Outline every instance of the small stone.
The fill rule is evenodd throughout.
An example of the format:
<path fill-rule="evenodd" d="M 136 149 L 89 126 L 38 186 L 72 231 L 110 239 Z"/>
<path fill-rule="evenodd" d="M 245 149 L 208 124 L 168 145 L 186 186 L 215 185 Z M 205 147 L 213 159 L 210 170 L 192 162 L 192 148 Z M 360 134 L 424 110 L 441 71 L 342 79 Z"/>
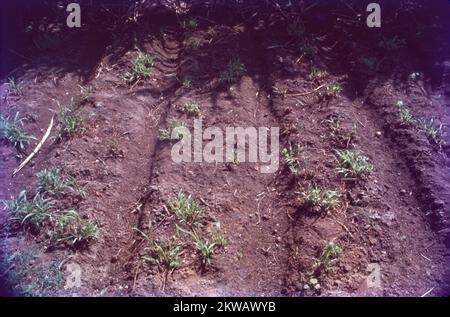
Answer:
<path fill-rule="evenodd" d="M 281 237 L 278 236 L 276 239 L 276 243 L 280 243 L 282 241 Z"/>
<path fill-rule="evenodd" d="M 381 137 L 382 135 L 381 131 L 378 131 L 374 134 L 378 137 Z"/>
<path fill-rule="evenodd" d="M 267 214 L 263 214 L 265 215 L 262 215 L 262 219 L 265 220 L 269 220 L 270 218 Z"/>
<path fill-rule="evenodd" d="M 405 194 L 406 196 L 407 191 L 405 189 L 401 189 L 403 190 L 400 190 L 400 195 L 404 196 Z"/>

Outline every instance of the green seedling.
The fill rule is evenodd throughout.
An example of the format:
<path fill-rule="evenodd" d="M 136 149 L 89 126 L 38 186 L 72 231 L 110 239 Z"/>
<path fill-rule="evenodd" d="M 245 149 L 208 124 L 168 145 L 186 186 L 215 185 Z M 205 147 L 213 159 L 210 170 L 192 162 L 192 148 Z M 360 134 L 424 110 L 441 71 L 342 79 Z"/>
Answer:
<path fill-rule="evenodd" d="M 282 155 L 284 158 L 289 169 L 292 173 L 297 174 L 304 166 L 302 158 L 304 154 L 304 147 L 303 147 L 299 144 L 295 144 L 295 145 L 290 142 L 289 143 L 288 147 L 283 149 L 282 151 Z"/>
<path fill-rule="evenodd" d="M 278 95 L 280 95 L 284 98 L 286 97 L 288 93 L 288 89 L 286 88 L 279 88 L 275 86 L 272 87 L 274 93 Z"/>
<path fill-rule="evenodd" d="M 80 103 L 82 103 L 89 99 L 89 98 L 91 95 L 93 90 L 92 86 L 85 86 L 79 85 L 80 90 L 80 94 L 79 97 Z"/>
<path fill-rule="evenodd" d="M 319 97 L 328 99 L 332 98 L 337 97 L 342 90 L 342 88 L 340 84 L 332 82 L 333 83 L 328 83 L 324 85 L 321 89 L 318 90 L 318 93 Z"/>
<path fill-rule="evenodd" d="M 300 193 L 300 200 L 302 204 L 308 206 L 313 207 L 317 206 L 322 210 L 328 210 L 334 208 L 338 205 L 339 201 L 339 195 L 336 191 L 324 190 L 316 186 L 309 186 L 307 189 Z"/>
<path fill-rule="evenodd" d="M 45 169 L 36 174 L 38 181 L 38 192 L 42 193 L 46 193 L 54 195 L 59 193 L 63 191 L 65 187 L 63 183 L 60 175 L 60 171 L 57 169 Z"/>
<path fill-rule="evenodd" d="M 334 269 L 333 265 L 337 261 L 338 257 L 342 254 L 343 251 L 341 246 L 337 244 L 332 241 L 328 241 L 325 246 L 319 258 L 315 261 L 314 265 L 314 269 L 317 271 L 323 270 L 328 271 L 333 271 Z"/>
<path fill-rule="evenodd" d="M 418 129 L 423 132 L 424 132 L 427 137 L 436 144 L 441 145 L 445 143 L 444 139 L 445 133 L 444 129 L 442 124 L 438 125 L 436 125 L 433 118 L 427 120 L 423 118 L 419 118 L 417 122 Z"/>
<path fill-rule="evenodd" d="M 183 134 L 178 129 L 187 127 L 185 123 L 183 122 L 179 122 L 174 119 L 172 119 L 169 124 L 169 128 L 160 128 L 159 131 L 159 139 L 162 141 L 174 139 L 178 140 L 182 138 Z M 174 138 L 172 138 L 172 134 L 174 134 Z"/>
<path fill-rule="evenodd" d="M 226 244 L 226 240 L 222 233 L 221 229 L 221 225 L 220 222 L 218 222 L 214 224 L 214 225 L 211 236 L 211 240 L 215 245 L 222 246 Z"/>
<path fill-rule="evenodd" d="M 98 225 L 94 222 L 86 219 L 82 219 L 76 210 L 71 210 L 60 213 L 55 219 L 56 224 L 55 226 L 55 230 L 53 234 L 53 238 L 57 243 L 61 243 L 67 241 L 71 244 L 75 246 L 80 245 L 85 245 L 93 241 L 98 239 L 99 234 Z"/>
<path fill-rule="evenodd" d="M 144 260 L 156 265 L 163 267 L 167 271 L 179 267 L 180 263 L 179 257 L 182 250 L 185 245 L 174 236 L 164 242 L 152 241 L 149 248 L 151 255 L 149 256 L 143 256 Z"/>
<path fill-rule="evenodd" d="M 187 104 L 186 102 L 183 108 L 183 111 L 188 114 L 191 115 L 198 115 L 200 112 L 200 107 L 198 103 L 194 102 L 188 102 Z"/>
<path fill-rule="evenodd" d="M 70 103 L 68 107 L 64 106 L 57 100 L 56 101 L 58 109 L 55 111 L 58 115 L 58 133 L 55 140 L 61 141 L 65 137 L 69 137 L 83 130 L 83 124 L 85 120 L 85 116 L 83 116 L 80 110 L 76 109 L 73 97 L 70 99 Z"/>
<path fill-rule="evenodd" d="M 184 30 L 190 32 L 194 31 L 198 26 L 199 24 L 198 20 L 195 18 L 190 18 L 185 20 L 184 20 L 180 22 L 180 27 Z"/>
<path fill-rule="evenodd" d="M 311 71 L 308 76 L 308 79 L 316 83 L 317 84 L 322 84 L 325 80 L 329 78 L 330 74 L 326 71 L 315 69 Z"/>
<path fill-rule="evenodd" d="M 49 199 L 44 199 L 38 192 L 35 196 L 30 202 L 26 195 L 26 191 L 22 191 L 16 199 L 5 201 L 3 200 L 4 208 L 10 211 L 11 215 L 10 220 L 14 223 L 26 227 L 31 227 L 32 229 L 39 230 L 44 222 L 49 218 L 49 210 L 54 203 Z"/>
<path fill-rule="evenodd" d="M 374 166 L 370 163 L 368 158 L 362 155 L 359 150 L 354 149 L 352 150 L 345 150 L 339 151 L 341 150 L 336 151 L 338 161 L 341 166 L 337 168 L 337 172 L 345 177 L 349 176 L 356 177 L 361 176 L 365 174 L 370 174 L 373 170 Z"/>
<path fill-rule="evenodd" d="M 133 61 L 132 67 L 125 75 L 125 80 L 130 83 L 136 82 L 137 80 L 141 80 L 147 78 L 151 75 L 153 68 L 155 64 L 155 58 L 152 56 L 141 51 L 139 51 L 138 56 L 135 61 Z"/>
<path fill-rule="evenodd" d="M 9 77 L 8 80 L 9 87 L 9 91 L 14 95 L 21 95 L 23 94 L 23 90 L 24 88 L 22 83 L 17 81 L 14 77 Z"/>
<path fill-rule="evenodd" d="M 23 122 L 24 119 L 20 117 L 20 113 L 18 111 L 15 115 L 13 120 L 9 120 L 9 118 L 5 118 L 4 116 L 0 114 L 0 137 L 6 140 L 10 143 L 14 145 L 18 150 L 18 151 L 23 152 L 26 146 L 30 140 L 37 140 L 34 136 L 28 133 L 23 130 L 24 125 Z"/>
<path fill-rule="evenodd" d="M 76 178 L 72 176 L 68 176 L 65 182 L 64 183 L 64 187 L 67 188 L 72 191 L 84 198 L 86 197 L 86 193 L 82 188 L 76 179 Z"/>
<path fill-rule="evenodd" d="M 223 82 L 227 82 L 230 83 L 236 80 L 239 76 L 243 75 L 246 71 L 245 65 L 241 63 L 239 58 L 233 58 L 228 64 L 226 69 L 222 71 L 219 75 L 219 81 Z"/>
<path fill-rule="evenodd" d="M 200 222 L 203 216 L 203 212 L 198 202 L 190 195 L 186 196 L 184 192 L 180 191 L 176 197 L 169 200 L 168 204 L 168 208 L 176 214 L 182 223 L 183 221 L 186 225 L 196 227 L 200 227 L 202 226 L 201 222 Z"/>

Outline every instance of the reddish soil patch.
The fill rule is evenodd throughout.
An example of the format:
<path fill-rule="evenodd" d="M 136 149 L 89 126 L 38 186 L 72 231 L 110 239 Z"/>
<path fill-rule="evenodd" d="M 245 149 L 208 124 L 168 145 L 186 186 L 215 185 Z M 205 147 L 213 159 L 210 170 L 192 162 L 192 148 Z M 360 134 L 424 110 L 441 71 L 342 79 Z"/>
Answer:
<path fill-rule="evenodd" d="M 36 189 L 36 173 L 45 168 L 59 168 L 63 176 L 75 176 L 86 193 L 85 197 L 66 195 L 59 197 L 58 209 L 76 208 L 83 218 L 95 220 L 99 227 L 99 239 L 83 249 L 50 247 L 45 228 L 38 234 L 9 228 L 8 211 L 1 212 L 3 258 L 18 257 L 31 245 L 36 245 L 40 257 L 30 262 L 29 274 L 14 280 L 12 272 L 20 268 L 17 260 L 5 261 L 5 277 L 19 294 L 43 265 L 56 262 L 63 273 L 67 263 L 77 263 L 82 269 L 81 288 L 65 290 L 62 283 L 33 285 L 31 295 L 177 295 L 255 295 L 296 296 L 300 295 L 411 296 L 449 294 L 448 255 L 449 234 L 448 215 L 450 201 L 449 134 L 445 136 L 446 144 L 439 146 L 418 129 L 404 124 L 400 119 L 397 101 L 402 100 L 416 117 L 434 118 L 449 130 L 449 46 L 444 40 L 449 31 L 448 18 L 434 12 L 444 12 L 438 4 L 425 13 L 414 7 L 386 13 L 384 26 L 379 30 L 370 30 L 345 7 L 315 7 L 306 15 L 297 12 L 257 9 L 239 14 L 229 8 L 218 14 L 209 15 L 201 10 L 194 15 L 198 24 L 189 31 L 178 23 L 189 19 L 158 8 L 141 17 L 138 22 L 115 25 L 114 37 L 109 32 L 111 13 L 99 11 L 92 13 L 104 18 L 105 30 L 85 36 L 70 33 L 54 51 L 36 52 L 36 61 L 18 68 L 11 73 L 27 87 L 22 95 L 14 96 L 6 81 L 1 87 L 0 113 L 12 116 L 18 111 L 26 117 L 26 130 L 39 137 L 44 133 L 55 108 L 53 99 L 67 104 L 71 97 L 80 100 L 79 84 L 92 86 L 92 94 L 79 105 L 89 116 L 82 132 L 60 142 L 51 140 L 15 178 L 9 176 L 20 162 L 13 147 L 5 142 L 0 145 L 0 199 L 10 199 L 25 189 L 31 193 Z M 280 127 L 280 151 L 292 144 L 301 144 L 304 149 L 301 172 L 293 174 L 280 153 L 280 168 L 273 174 L 260 173 L 261 163 L 174 163 L 171 158 L 172 141 L 161 140 L 159 130 L 170 126 L 172 120 L 186 123 L 192 129 L 194 118 L 201 118 L 205 127 Z M 196 197 L 204 213 L 200 234 L 207 236 L 219 221 L 227 244 L 216 249 L 209 264 L 202 268 L 192 238 L 181 233 L 184 244 L 178 268 L 168 271 L 142 260 L 148 253 L 148 243 L 139 232 L 151 229 L 153 238 L 162 241 L 176 234 L 180 221 L 166 204 L 181 191 Z M 361 178 L 346 178 L 337 174 L 336 150 L 359 148 L 375 166 L 372 173 Z M 300 204 L 298 193 L 307 189 L 311 184 L 340 193 L 340 204 L 326 212 Z M 122 78 L 138 54 L 135 46 L 156 58 L 151 77 L 130 85 Z M 333 241 L 343 249 L 330 270 L 315 270 L 314 265 L 328 241 Z M 245 72 L 230 83 L 219 81 L 219 74 L 236 56 L 245 67 Z M 372 262 L 381 268 L 381 289 L 367 286 L 367 268 Z M 314 91 L 319 85 L 337 83 L 343 90 L 334 97 L 326 98 Z M 405 42 L 396 49 L 386 51 L 379 42 L 397 37 Z M 180 109 L 193 100 L 201 106 L 199 116 L 188 115 Z M 296 21 L 302 21 L 302 40 L 287 31 Z M 320 282 L 320 290 L 304 289 L 312 276 Z M 340 126 L 335 136 L 329 128 L 332 118 L 338 118 Z M 361 57 L 378 62 L 376 70 L 361 61 Z M 311 76 L 314 70 L 327 71 L 323 78 Z M 410 78 L 413 72 L 421 73 L 417 81 Z M 411 16 L 415 17 L 414 30 L 408 23 Z M 25 151 L 29 154 L 36 142 L 32 142 Z"/>

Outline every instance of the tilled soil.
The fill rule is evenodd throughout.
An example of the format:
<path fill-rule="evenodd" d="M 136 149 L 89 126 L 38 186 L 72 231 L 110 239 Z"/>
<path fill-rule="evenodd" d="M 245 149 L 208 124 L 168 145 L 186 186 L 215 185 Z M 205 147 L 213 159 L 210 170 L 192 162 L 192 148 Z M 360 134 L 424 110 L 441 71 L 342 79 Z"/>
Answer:
<path fill-rule="evenodd" d="M 49 295 L 77 293 L 87 295 L 276 295 L 292 296 L 305 295 L 419 296 L 431 290 L 427 295 L 448 295 L 447 213 L 450 201 L 448 144 L 439 148 L 420 132 L 401 123 L 396 105 L 402 99 L 417 116 L 436 117 L 447 128 L 450 124 L 448 112 L 448 62 L 432 55 L 426 48 L 412 52 L 405 48 L 398 53 L 403 63 L 381 67 L 380 76 L 361 75 L 360 70 L 351 69 L 355 58 L 349 50 L 366 34 L 355 30 L 348 39 L 335 33 L 348 28 L 344 23 L 331 28 L 331 22 L 317 25 L 306 19 L 307 30 L 316 38 L 317 54 L 313 57 L 299 54 L 291 37 L 286 34 L 287 20 L 275 14 L 228 20 L 221 23 L 204 18 L 193 31 L 182 30 L 172 15 L 161 15 L 124 30 L 117 38 L 130 45 L 103 44 L 94 37 L 84 39 L 82 51 L 70 46 L 51 54 L 74 52 L 73 59 L 92 66 L 88 72 L 44 69 L 48 56 L 18 70 L 27 88 L 22 96 L 11 96 L 6 83 L 1 86 L 1 113 L 13 114 L 18 110 L 27 117 L 26 129 L 38 137 L 44 132 L 53 113 L 55 99 L 67 104 L 72 96 L 79 96 L 78 84 L 93 86 L 93 94 L 81 105 L 89 116 L 83 133 L 61 142 L 50 141 L 15 178 L 9 176 L 20 161 L 15 159 L 15 149 L 5 143 L 0 145 L 1 173 L 0 199 L 10 199 L 24 189 L 31 192 L 36 185 L 36 173 L 45 168 L 58 167 L 64 175 L 75 176 L 83 186 L 87 197 L 61 197 L 62 208 L 76 208 L 83 216 L 97 221 L 100 229 L 99 240 L 82 250 L 47 247 L 45 233 L 35 234 L 14 231 L 4 235 L 4 255 L 36 244 L 42 254 L 31 266 L 58 260 L 62 271 L 67 263 L 77 263 L 82 269 L 81 289 L 68 290 L 55 286 L 47 290 Z M 201 119 L 204 127 L 280 127 L 280 149 L 296 143 L 304 145 L 304 172 L 293 175 L 280 155 L 280 168 L 274 173 L 260 173 L 261 163 L 174 163 L 171 158 L 172 141 L 159 139 L 159 130 L 170 126 L 172 120 L 183 121 L 192 129 L 194 119 Z M 205 215 L 201 232 L 207 234 L 219 221 L 227 243 L 216 251 L 207 267 L 200 265 L 194 245 L 187 235 L 179 267 L 168 272 L 141 259 L 148 253 L 148 245 L 141 233 L 151 229 L 154 237 L 162 241 L 176 234 L 177 217 L 167 207 L 167 202 L 181 191 L 190 194 L 199 201 Z M 374 172 L 363 179 L 346 179 L 337 174 L 336 149 L 359 148 L 375 166 Z M 340 206 L 328 212 L 307 209 L 299 203 L 298 194 L 312 182 L 326 189 L 340 191 Z M 128 86 L 122 77 L 138 54 L 133 44 L 155 57 L 156 63 L 150 78 Z M 337 97 L 326 100 L 313 91 L 320 84 L 307 76 L 316 68 L 329 71 L 329 80 L 340 84 L 344 89 Z M 315 272 L 314 261 L 319 257 L 328 240 L 340 244 L 344 250 L 330 271 Z M 238 57 L 247 70 L 233 84 L 219 82 L 218 75 L 233 57 Z M 399 79 L 427 64 L 432 59 L 441 63 L 437 73 L 415 83 Z M 368 266 L 377 263 L 381 270 L 381 289 L 367 286 Z M 343 140 L 331 137 L 329 118 L 340 118 Z M 197 117 L 181 112 L 184 103 L 196 101 L 202 109 Z M 320 290 L 305 290 L 304 286 L 313 275 L 320 281 Z M 7 228 L 7 210 L 1 214 L 2 227 Z M 273 87 L 287 88 L 286 95 L 275 93 Z M 200 40 L 199 48 L 188 44 L 193 40 Z M 192 79 L 190 87 L 181 83 L 188 77 Z M 13 260 L 7 272 L 16 268 Z M 33 149 L 33 142 L 27 149 L 27 155 Z"/>

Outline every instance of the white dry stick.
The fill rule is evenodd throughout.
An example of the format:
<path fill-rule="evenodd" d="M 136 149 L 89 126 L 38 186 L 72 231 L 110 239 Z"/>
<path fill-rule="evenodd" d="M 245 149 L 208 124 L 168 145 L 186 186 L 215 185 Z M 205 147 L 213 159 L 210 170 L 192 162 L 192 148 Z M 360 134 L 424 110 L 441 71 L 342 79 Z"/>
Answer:
<path fill-rule="evenodd" d="M 422 295 L 421 296 L 421 297 L 425 297 L 434 290 L 435 287 L 432 288 L 426 292 Z"/>
<path fill-rule="evenodd" d="M 19 166 L 19 167 L 14 170 L 12 175 L 13 177 L 35 156 L 45 142 L 49 136 L 52 129 L 54 120 L 54 116 L 52 116 L 49 127 L 48 126 L 47 130 L 42 139 L 37 145 L 35 149 L 33 151 Z"/>
<path fill-rule="evenodd" d="M 286 94 L 286 95 L 291 97 L 300 96 L 305 96 L 313 93 L 317 91 L 326 85 L 324 84 L 320 85 L 318 87 L 311 91 L 303 93 Z"/>

